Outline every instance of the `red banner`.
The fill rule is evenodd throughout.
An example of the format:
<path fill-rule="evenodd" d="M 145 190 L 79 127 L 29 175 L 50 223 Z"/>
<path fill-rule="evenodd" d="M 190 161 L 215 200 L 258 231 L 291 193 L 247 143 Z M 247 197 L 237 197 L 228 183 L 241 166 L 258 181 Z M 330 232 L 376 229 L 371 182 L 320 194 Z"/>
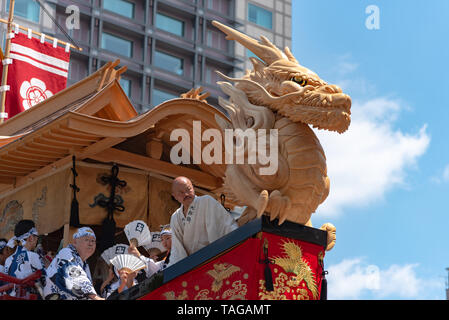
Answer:
<path fill-rule="evenodd" d="M 260 237 L 248 239 L 228 252 L 205 264 L 172 280 L 141 298 L 143 300 L 272 300 L 315 300 L 320 299 L 324 253 L 324 247 L 310 243 L 263 232 Z M 267 277 L 267 266 L 271 275 Z M 272 286 L 266 285 L 268 280 Z"/>
<path fill-rule="evenodd" d="M 8 115 L 6 120 L 21 112 L 28 109 L 66 88 L 70 56 L 70 52 L 61 47 L 54 46 L 46 41 L 42 42 L 38 39 L 32 37 L 28 38 L 25 34 L 17 33 L 11 41 L 10 57 L 13 63 L 9 64 L 7 84 L 10 88 L 6 95 L 6 100 L 5 111 Z"/>

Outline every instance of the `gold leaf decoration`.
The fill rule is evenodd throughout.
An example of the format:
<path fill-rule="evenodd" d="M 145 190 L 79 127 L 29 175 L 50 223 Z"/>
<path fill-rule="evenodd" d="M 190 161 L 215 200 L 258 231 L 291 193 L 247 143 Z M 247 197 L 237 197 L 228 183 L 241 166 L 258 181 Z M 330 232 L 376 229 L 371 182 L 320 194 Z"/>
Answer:
<path fill-rule="evenodd" d="M 238 271 L 240 271 L 240 268 L 231 264 L 225 263 L 221 264 L 214 264 L 214 269 L 207 271 L 207 274 L 211 276 L 214 280 L 211 288 L 213 292 L 217 292 L 222 288 L 224 280 L 229 277 L 233 274 Z"/>
<path fill-rule="evenodd" d="M 293 273 L 295 276 L 285 280 L 284 277 L 277 278 L 274 285 L 275 287 L 275 291 L 281 291 L 272 294 L 273 298 L 282 298 L 282 290 L 286 290 L 291 287 L 300 287 L 300 283 L 305 283 L 305 285 L 312 293 L 314 299 L 318 298 L 318 289 L 315 278 L 314 273 L 302 255 L 302 250 L 300 246 L 293 242 L 285 241 L 282 245 L 282 250 L 286 256 L 273 258 L 274 263 L 280 266 L 288 273 Z M 308 298 L 308 295 L 304 295 L 304 289 L 307 293 L 306 289 L 300 288 L 301 290 L 294 295 L 294 297 L 302 299 Z M 298 288 L 291 288 L 294 290 L 298 289 Z M 263 293 L 263 295 L 267 295 L 267 293 Z M 260 280 L 264 283 L 266 281 Z M 280 288 L 276 288 L 277 285 Z"/>

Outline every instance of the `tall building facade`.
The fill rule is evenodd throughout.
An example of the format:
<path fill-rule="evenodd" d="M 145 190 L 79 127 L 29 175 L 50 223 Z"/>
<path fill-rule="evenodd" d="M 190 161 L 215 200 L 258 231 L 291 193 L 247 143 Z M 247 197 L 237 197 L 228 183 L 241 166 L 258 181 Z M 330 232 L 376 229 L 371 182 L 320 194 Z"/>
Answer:
<path fill-rule="evenodd" d="M 247 57 L 253 55 L 239 44 L 225 40 L 225 36 L 211 24 L 212 19 L 219 21 L 251 36 L 258 38 L 262 34 L 279 47 L 291 46 L 291 0 L 40 0 L 47 10 L 83 51 L 72 50 L 69 73 L 68 86 L 80 80 L 98 69 L 106 62 L 120 59 L 120 66 L 126 65 L 128 69 L 122 78 L 121 84 L 137 111 L 141 114 L 164 101 L 176 97 L 192 88 L 203 87 L 212 94 L 207 102 L 218 107 L 218 96 L 223 95 L 215 83 L 219 80 L 215 70 L 231 76 L 241 76 L 246 68 L 250 68 Z M 53 22 L 35 0 L 15 0 L 15 22 L 20 25 L 68 42 L 64 34 Z M 1 0 L 1 17 L 6 20 L 8 16 L 9 0 Z M 4 44 L 6 24 L 1 33 Z"/>

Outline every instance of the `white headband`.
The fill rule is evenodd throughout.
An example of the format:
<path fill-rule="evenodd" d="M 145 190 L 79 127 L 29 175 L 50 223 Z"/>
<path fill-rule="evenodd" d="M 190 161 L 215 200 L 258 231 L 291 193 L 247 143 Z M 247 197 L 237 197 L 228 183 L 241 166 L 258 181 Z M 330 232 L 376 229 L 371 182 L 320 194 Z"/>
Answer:
<path fill-rule="evenodd" d="M 73 239 L 76 239 L 85 236 L 91 236 L 95 238 L 96 240 L 96 238 L 95 234 L 91 228 L 87 227 L 81 227 L 83 228 L 79 228 L 77 232 L 74 234 L 73 235 Z"/>
<path fill-rule="evenodd" d="M 6 241 L 0 241 L 0 250 L 2 250 L 5 246 L 6 248 L 7 242 Z"/>
<path fill-rule="evenodd" d="M 33 227 L 27 232 L 22 235 L 17 237 L 13 237 L 13 238 L 9 240 L 15 240 L 19 241 L 22 246 L 23 246 L 26 244 L 26 240 L 29 236 L 33 235 L 38 236 L 38 235 L 37 231 L 35 227 Z M 10 246 L 9 244 L 8 246 Z"/>
<path fill-rule="evenodd" d="M 160 236 L 165 235 L 172 235 L 172 233 L 170 229 L 164 229 L 160 232 Z"/>
<path fill-rule="evenodd" d="M 15 247 L 15 242 L 17 238 L 14 236 L 8 241 L 7 245 L 8 247 L 13 248 Z"/>
<path fill-rule="evenodd" d="M 13 248 L 16 246 L 16 241 L 18 241 L 22 247 L 23 246 L 26 244 L 26 240 L 29 236 L 33 235 L 38 236 L 37 229 L 34 227 L 29 230 L 29 231 L 18 237 L 14 236 L 7 242 L 6 246 Z"/>

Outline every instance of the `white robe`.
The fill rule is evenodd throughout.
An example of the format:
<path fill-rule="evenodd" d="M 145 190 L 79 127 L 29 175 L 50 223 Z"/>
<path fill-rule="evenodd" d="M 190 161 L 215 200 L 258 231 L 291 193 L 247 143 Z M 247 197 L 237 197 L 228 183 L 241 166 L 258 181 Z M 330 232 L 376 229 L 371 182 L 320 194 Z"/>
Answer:
<path fill-rule="evenodd" d="M 42 274 L 41 279 L 39 279 L 41 287 L 45 285 L 45 270 L 42 261 L 41 257 L 36 253 L 28 250 L 22 246 L 17 246 L 16 252 L 10 256 L 6 259 L 3 273 L 10 275 L 19 279 L 23 279 L 29 276 L 37 270 L 41 270 Z M 11 296 L 15 296 L 16 292 L 12 290 L 8 292 Z M 34 289 L 28 288 L 28 292 L 34 292 Z"/>
<path fill-rule="evenodd" d="M 203 196 L 195 196 L 189 208 L 186 216 L 184 216 L 182 205 L 172 214 L 170 224 L 172 232 L 172 245 L 169 266 L 174 264 L 234 230 L 239 227 L 229 212 L 218 202 L 212 197 L 208 195 Z"/>

